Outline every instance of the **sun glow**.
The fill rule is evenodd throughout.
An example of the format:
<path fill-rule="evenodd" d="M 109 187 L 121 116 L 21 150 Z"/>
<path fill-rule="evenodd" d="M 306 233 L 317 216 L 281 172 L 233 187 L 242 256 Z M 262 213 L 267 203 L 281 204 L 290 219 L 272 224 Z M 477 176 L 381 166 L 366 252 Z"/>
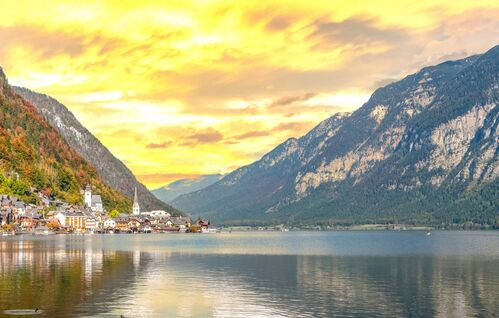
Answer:
<path fill-rule="evenodd" d="M 495 1 L 459 1 L 436 3 L 432 1 L 202 1 L 39 1 L 8 0 L 0 2 L 0 63 L 12 82 L 52 96 L 66 105 L 89 130 L 93 133 L 145 183 L 152 188 L 179 177 L 228 171 L 251 162 L 289 137 L 302 135 L 322 120 L 337 112 L 351 111 L 361 106 L 375 89 L 427 65 L 484 51 L 495 44 L 499 36 L 499 4 Z"/>

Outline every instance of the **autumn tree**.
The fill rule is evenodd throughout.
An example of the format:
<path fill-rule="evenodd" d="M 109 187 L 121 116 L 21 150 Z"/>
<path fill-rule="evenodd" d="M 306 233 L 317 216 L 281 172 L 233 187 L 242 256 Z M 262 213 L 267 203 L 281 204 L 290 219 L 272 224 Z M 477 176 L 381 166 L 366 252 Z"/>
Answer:
<path fill-rule="evenodd" d="M 49 227 L 51 229 L 57 229 L 61 227 L 61 225 L 58 220 L 56 220 L 54 219 L 47 223 L 47 227 Z"/>

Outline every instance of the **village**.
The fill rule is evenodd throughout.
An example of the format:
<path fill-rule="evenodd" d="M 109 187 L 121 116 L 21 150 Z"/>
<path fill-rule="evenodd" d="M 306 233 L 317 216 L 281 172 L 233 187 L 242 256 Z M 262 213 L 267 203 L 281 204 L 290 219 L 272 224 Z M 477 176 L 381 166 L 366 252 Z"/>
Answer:
<path fill-rule="evenodd" d="M 21 234 L 37 234 L 41 235 L 56 234 L 94 234 L 101 233 L 105 234 L 124 233 L 216 233 L 215 229 L 210 229 L 210 222 L 200 219 L 193 223 L 188 216 L 173 216 L 168 212 L 160 210 L 145 212 L 141 211 L 136 188 L 135 192 L 132 213 L 122 213 L 112 218 L 107 212 L 104 206 L 100 195 L 92 193 L 92 187 L 88 184 L 83 192 L 84 206 L 68 204 L 59 200 L 53 201 L 39 193 L 41 204 L 28 204 L 12 196 L 0 194 L 0 232 L 2 236 Z"/>

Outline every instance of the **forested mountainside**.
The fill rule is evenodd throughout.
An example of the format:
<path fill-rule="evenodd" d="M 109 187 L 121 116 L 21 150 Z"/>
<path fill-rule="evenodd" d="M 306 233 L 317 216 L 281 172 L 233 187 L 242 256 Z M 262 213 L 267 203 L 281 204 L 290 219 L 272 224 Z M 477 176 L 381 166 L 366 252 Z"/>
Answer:
<path fill-rule="evenodd" d="M 161 209 L 178 215 L 180 212 L 164 202 L 158 199 L 141 183 L 136 178 L 130 170 L 118 159 L 93 135 L 86 129 L 66 107 L 53 98 L 43 94 L 37 93 L 25 88 L 15 87 L 15 91 L 33 105 L 38 111 L 50 124 L 54 128 L 59 132 L 70 146 L 82 157 L 94 167 L 98 174 L 109 186 L 125 195 L 129 198 L 133 198 L 135 188 L 137 188 L 138 195 L 142 211 L 156 210 Z"/>
<path fill-rule="evenodd" d="M 173 205 L 194 215 L 202 215 L 222 224 L 261 224 L 283 222 L 291 224 L 341 224 L 383 222 L 399 222 L 423 224 L 447 224 L 471 222 L 492 225 L 499 223 L 499 106 L 499 45 L 483 54 L 424 68 L 415 74 L 376 90 L 363 106 L 351 114 L 337 114 L 321 123 L 306 135 L 298 139 L 289 139 L 254 163 L 236 170 L 218 182 L 202 190 L 176 198 Z"/>
<path fill-rule="evenodd" d="M 9 84 L 3 71 L 0 67 L 0 193 L 15 195 L 29 203 L 34 203 L 38 201 L 38 196 L 31 192 L 32 188 L 42 191 L 47 196 L 60 199 L 69 203 L 82 203 L 81 189 L 88 183 L 92 184 L 95 192 L 101 195 L 105 206 L 108 210 L 117 209 L 121 211 L 131 211 L 131 200 L 109 187 L 97 173 L 93 167 L 73 150 L 59 133 L 39 114 L 34 106 L 17 94 Z"/>

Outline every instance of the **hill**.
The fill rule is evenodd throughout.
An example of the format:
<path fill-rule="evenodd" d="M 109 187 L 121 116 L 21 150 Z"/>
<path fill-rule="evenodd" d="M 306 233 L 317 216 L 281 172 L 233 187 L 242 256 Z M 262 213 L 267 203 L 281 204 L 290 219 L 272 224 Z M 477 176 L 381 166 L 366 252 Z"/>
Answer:
<path fill-rule="evenodd" d="M 164 202 L 169 203 L 181 195 L 188 194 L 202 189 L 210 185 L 215 183 L 221 179 L 224 176 L 220 174 L 213 174 L 209 175 L 203 175 L 196 178 L 184 179 L 177 180 L 157 189 L 151 191 L 156 197 Z"/>
<path fill-rule="evenodd" d="M 131 210 L 131 200 L 107 185 L 99 176 L 93 167 L 73 150 L 59 133 L 39 114 L 34 106 L 17 94 L 15 90 L 10 86 L 2 69 L 0 67 L 0 193 L 16 195 L 27 202 L 37 203 L 38 197 L 31 191 L 34 187 L 49 196 L 69 202 L 82 204 L 82 197 L 80 192 L 87 183 L 91 183 L 96 190 L 102 197 L 104 205 L 108 210 L 117 209 L 124 211 Z"/>

